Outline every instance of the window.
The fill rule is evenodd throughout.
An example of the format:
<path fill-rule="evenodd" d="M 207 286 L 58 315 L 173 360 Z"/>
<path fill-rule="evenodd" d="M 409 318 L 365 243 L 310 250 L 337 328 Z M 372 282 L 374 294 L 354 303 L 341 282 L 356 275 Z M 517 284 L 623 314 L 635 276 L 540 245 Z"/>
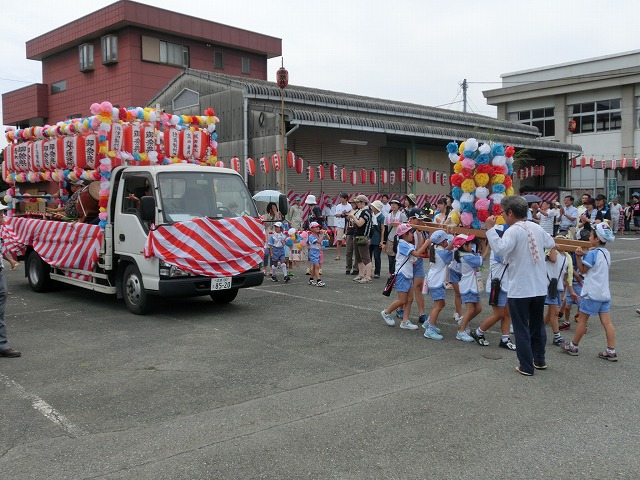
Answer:
<path fill-rule="evenodd" d="M 176 66 L 189 67 L 189 50 L 187 46 L 163 41 L 160 41 L 160 63 L 164 63 Z"/>
<path fill-rule="evenodd" d="M 79 46 L 79 53 L 80 71 L 84 72 L 87 71 L 92 71 L 94 68 L 94 52 L 93 45 L 87 43 Z"/>
<path fill-rule="evenodd" d="M 555 136 L 555 127 L 554 108 L 542 108 L 536 109 L 509 113 L 509 120 L 538 128 L 543 138 L 544 137 L 551 137 Z"/>
<path fill-rule="evenodd" d="M 52 95 L 66 91 L 66 80 L 62 80 L 51 84 L 51 93 Z"/>
<path fill-rule="evenodd" d="M 102 36 L 101 40 L 102 58 L 102 63 L 106 65 L 118 62 L 118 39 L 117 35 L 113 34 Z"/>
<path fill-rule="evenodd" d="M 245 74 L 250 74 L 250 59 L 247 57 L 242 57 L 242 73 Z"/>
<path fill-rule="evenodd" d="M 576 129 L 575 133 L 586 133 L 621 130 L 621 99 L 611 99 L 572 105 L 568 105 L 568 113 L 569 119 L 573 118 L 576 122 Z"/>
<path fill-rule="evenodd" d="M 214 51 L 214 68 L 216 69 L 220 69 L 220 70 L 224 69 L 223 52 L 216 51 L 215 53 Z"/>

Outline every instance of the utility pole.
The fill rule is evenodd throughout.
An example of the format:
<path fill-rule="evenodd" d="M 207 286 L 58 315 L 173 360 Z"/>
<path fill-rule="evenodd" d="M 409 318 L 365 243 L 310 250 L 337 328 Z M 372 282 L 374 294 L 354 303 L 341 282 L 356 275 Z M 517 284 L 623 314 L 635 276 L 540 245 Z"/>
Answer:
<path fill-rule="evenodd" d="M 462 83 L 463 99 L 463 112 L 467 114 L 467 92 L 468 86 L 467 79 L 464 79 Z"/>

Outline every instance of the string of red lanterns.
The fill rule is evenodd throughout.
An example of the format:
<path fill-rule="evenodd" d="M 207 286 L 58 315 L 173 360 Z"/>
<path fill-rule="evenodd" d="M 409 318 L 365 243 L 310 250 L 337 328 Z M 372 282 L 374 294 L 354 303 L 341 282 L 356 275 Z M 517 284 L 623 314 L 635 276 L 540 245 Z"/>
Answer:
<path fill-rule="evenodd" d="M 584 156 L 580 158 L 576 157 L 572 158 L 570 164 L 571 168 L 587 168 L 585 167 L 595 168 L 598 166 L 602 169 L 608 169 L 615 170 L 619 168 L 621 169 L 625 169 L 629 167 L 636 169 L 640 168 L 640 159 L 636 157 L 629 159 L 623 156 L 620 160 L 613 159 L 611 160 L 602 159 L 597 161 L 594 157 L 586 158 Z"/>

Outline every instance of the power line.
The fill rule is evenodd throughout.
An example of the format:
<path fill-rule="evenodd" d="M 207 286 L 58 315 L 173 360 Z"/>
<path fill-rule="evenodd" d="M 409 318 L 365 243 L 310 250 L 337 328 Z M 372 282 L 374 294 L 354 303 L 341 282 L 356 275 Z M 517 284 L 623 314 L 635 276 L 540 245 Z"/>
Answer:
<path fill-rule="evenodd" d="M 0 77 L 0 80 L 5 81 L 9 81 L 23 83 L 38 83 L 33 81 L 17 80 L 19 79 L 4 78 Z"/>

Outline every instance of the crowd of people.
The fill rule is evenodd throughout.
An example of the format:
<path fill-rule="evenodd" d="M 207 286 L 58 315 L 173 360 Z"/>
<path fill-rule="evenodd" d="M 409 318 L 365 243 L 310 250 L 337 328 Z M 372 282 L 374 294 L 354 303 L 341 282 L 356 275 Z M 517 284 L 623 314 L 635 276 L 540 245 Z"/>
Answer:
<path fill-rule="evenodd" d="M 597 314 L 605 330 L 607 346 L 598 356 L 612 362 L 617 361 L 614 329 L 611 322 L 608 274 L 611 258 L 606 246 L 615 239 L 615 232 L 628 232 L 630 220 L 640 229 L 640 200 L 635 193 L 627 210 L 615 201 L 607 204 L 605 197 L 584 195 L 580 207 L 575 207 L 573 196 L 566 196 L 561 204 L 549 201 L 529 202 L 520 196 L 504 197 L 499 225 L 493 216 L 486 220 L 486 239 L 464 234 L 451 235 L 452 198 L 439 199 L 434 210 L 429 204 L 419 207 L 414 194 L 391 199 L 386 195 L 372 202 L 365 196 L 342 193 L 336 206 L 329 200 L 319 207 L 313 194 L 304 199 L 310 211 L 305 219 L 300 197 L 296 197 L 286 217 L 279 215 L 275 204 L 270 204 L 267 211 L 268 249 L 265 255 L 265 274 L 278 282 L 277 269 L 282 268 L 285 280 L 289 282 L 295 261 L 308 261 L 309 286 L 325 286 L 322 276 L 324 246 L 335 245 L 336 261 L 345 260 L 345 273 L 361 284 L 370 283 L 386 269 L 397 296 L 381 314 L 386 324 L 408 330 L 419 330 L 422 324 L 424 338 L 432 340 L 444 340 L 437 322 L 447 300 L 446 290 L 452 290 L 455 303 L 454 318 L 458 325 L 455 340 L 489 346 L 485 333 L 500 322 L 500 348 L 515 351 L 519 361 L 516 371 L 525 376 L 546 368 L 546 326 L 550 326 L 553 336 L 551 343 L 570 355 L 577 355 L 579 342 L 586 331 L 589 317 Z M 590 249 L 579 248 L 573 253 L 563 251 L 554 241 L 553 236 L 589 241 Z M 487 295 L 491 312 L 482 319 L 482 295 Z M 572 321 L 577 323 L 573 338 L 566 341 L 562 332 L 571 329 Z M 483 287 L 481 270 L 488 257 L 488 277 Z M 420 228 L 426 222 L 443 226 L 437 230 Z M 414 300 L 417 306 L 417 323 L 410 320 Z M 431 309 L 426 307 L 426 294 L 432 299 Z M 388 264 L 382 267 L 383 251 Z M 579 308 L 572 318 L 573 304 Z"/>

